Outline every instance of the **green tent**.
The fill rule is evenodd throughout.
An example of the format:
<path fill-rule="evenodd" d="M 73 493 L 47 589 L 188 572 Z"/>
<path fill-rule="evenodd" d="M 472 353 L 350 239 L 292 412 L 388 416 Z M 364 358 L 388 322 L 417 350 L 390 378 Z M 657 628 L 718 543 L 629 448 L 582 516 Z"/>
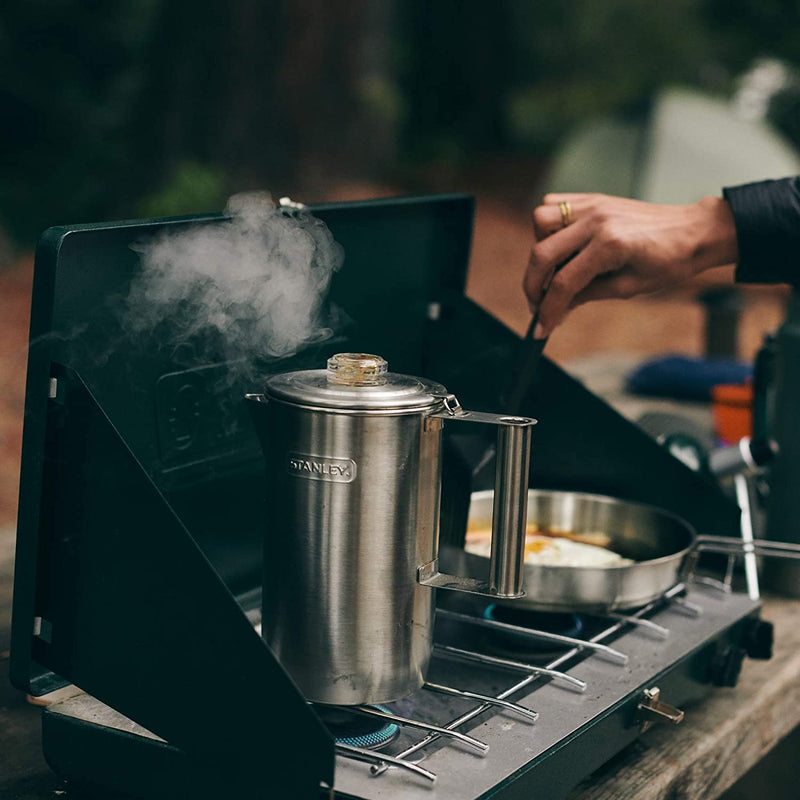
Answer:
<path fill-rule="evenodd" d="M 579 192 L 601 192 L 656 202 L 681 204 L 695 201 L 706 195 L 718 195 L 722 187 L 764 179 L 800 174 L 800 154 L 765 121 L 744 120 L 736 114 L 730 102 L 701 92 L 687 89 L 669 89 L 655 97 L 647 114 L 638 119 L 603 118 L 591 121 L 567 136 L 556 156 L 542 191 Z"/>

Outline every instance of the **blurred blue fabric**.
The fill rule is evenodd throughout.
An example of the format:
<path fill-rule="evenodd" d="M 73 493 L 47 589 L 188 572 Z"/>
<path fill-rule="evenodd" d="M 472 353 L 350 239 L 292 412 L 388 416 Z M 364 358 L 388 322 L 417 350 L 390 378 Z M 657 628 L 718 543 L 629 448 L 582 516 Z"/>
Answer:
<path fill-rule="evenodd" d="M 628 375 L 626 381 L 626 390 L 632 394 L 673 399 L 706 402 L 710 401 L 712 387 L 719 384 L 743 384 L 752 378 L 753 370 L 752 364 L 731 360 L 697 358 L 679 355 L 668 355 L 643 363 Z"/>

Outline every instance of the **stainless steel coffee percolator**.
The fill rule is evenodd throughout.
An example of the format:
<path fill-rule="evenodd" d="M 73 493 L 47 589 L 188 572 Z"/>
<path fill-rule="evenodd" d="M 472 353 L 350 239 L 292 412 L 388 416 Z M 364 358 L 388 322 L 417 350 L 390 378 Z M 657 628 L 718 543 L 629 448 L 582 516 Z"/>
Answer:
<path fill-rule="evenodd" d="M 338 354 L 329 359 L 327 369 L 292 372 L 268 377 L 264 393 L 247 395 L 267 461 L 267 534 L 264 548 L 263 637 L 309 701 L 341 705 L 376 703 L 401 698 L 422 686 L 432 650 L 434 586 L 504 598 L 521 597 L 532 419 L 466 411 L 442 385 L 427 380 L 388 372 L 385 359 L 368 354 Z M 489 582 L 440 573 L 438 555 L 442 426 L 444 421 L 482 422 L 498 426 L 491 565 Z"/>

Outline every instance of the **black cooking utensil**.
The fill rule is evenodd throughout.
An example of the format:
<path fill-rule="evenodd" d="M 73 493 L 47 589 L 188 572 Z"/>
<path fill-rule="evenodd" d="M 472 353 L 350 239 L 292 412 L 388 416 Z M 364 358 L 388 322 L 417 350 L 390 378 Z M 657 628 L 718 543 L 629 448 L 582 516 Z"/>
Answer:
<path fill-rule="evenodd" d="M 522 415 L 524 402 L 534 381 L 537 369 L 549 337 L 534 339 L 534 332 L 539 320 L 539 306 L 534 313 L 525 335 L 521 341 L 512 369 L 509 387 L 501 398 L 500 407 L 504 413 L 513 416 Z M 453 514 L 453 523 L 458 525 L 460 530 L 462 523 L 465 536 L 473 481 L 469 481 L 469 487 L 460 486 L 450 498 L 450 507 Z M 496 457 L 496 442 L 492 441 L 475 463 L 471 477 L 475 479 Z M 555 275 L 563 264 L 559 264 L 554 270 L 543 289 L 542 301 L 549 288 Z M 460 540 L 463 545 L 463 534 Z"/>
<path fill-rule="evenodd" d="M 522 414 L 524 401 L 533 383 L 538 365 L 549 337 L 535 339 L 534 332 L 539 320 L 539 309 L 556 273 L 561 269 L 563 263 L 556 266 L 543 288 L 542 297 L 519 347 L 518 355 L 515 360 L 516 368 L 512 368 L 509 388 L 501 398 L 500 407 L 505 413 L 515 416 Z M 472 474 L 477 475 L 495 456 L 496 445 L 492 443 L 487 448 L 483 456 L 477 463 Z"/>
<path fill-rule="evenodd" d="M 512 369 L 512 375 L 509 387 L 501 399 L 500 406 L 503 412 L 515 417 L 523 412 L 523 404 L 532 384 L 547 341 L 547 337 L 539 339 L 534 338 L 534 331 L 538 322 L 539 315 L 537 309 L 519 346 L 519 351 L 515 361 L 517 367 Z M 496 443 L 492 442 L 486 448 L 483 454 L 476 462 L 472 472 L 473 476 L 478 475 L 492 460 L 496 454 Z"/>
<path fill-rule="evenodd" d="M 503 411 L 511 415 L 517 415 L 521 413 L 524 400 L 532 384 L 540 360 L 547 342 L 548 338 L 534 339 L 534 331 L 538 322 L 539 314 L 537 309 L 526 332 L 520 345 L 520 354 L 517 360 L 517 368 L 513 370 L 510 388 L 501 404 Z"/>
<path fill-rule="evenodd" d="M 468 454 L 454 451 L 445 456 L 454 466 L 444 472 L 449 476 L 443 485 L 442 520 L 440 535 L 442 543 L 463 547 L 465 537 L 474 479 L 496 457 L 496 441 L 493 440 L 482 452 L 474 453 L 470 460 Z M 520 415 L 523 404 L 534 379 L 547 339 L 535 339 L 533 334 L 538 321 L 538 309 L 519 345 L 519 353 L 515 359 L 517 366 L 512 372 L 512 380 L 500 404 L 502 411 L 512 416 Z M 467 462 L 468 458 L 475 466 L 470 468 Z"/>
<path fill-rule="evenodd" d="M 519 356 L 517 360 L 517 369 L 512 371 L 510 388 L 501 400 L 501 407 L 507 414 L 518 415 L 522 413 L 522 405 L 533 382 L 537 367 L 549 337 L 534 339 L 534 332 L 539 320 L 539 310 L 556 274 L 568 262 L 564 261 L 556 266 L 543 287 L 542 296 L 520 346 Z"/>

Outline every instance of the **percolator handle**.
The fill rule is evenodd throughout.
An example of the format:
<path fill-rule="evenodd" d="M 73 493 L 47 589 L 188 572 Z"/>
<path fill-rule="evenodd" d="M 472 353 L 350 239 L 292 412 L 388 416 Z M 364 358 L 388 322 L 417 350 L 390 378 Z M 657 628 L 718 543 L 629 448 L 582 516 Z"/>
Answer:
<path fill-rule="evenodd" d="M 518 598 L 524 596 L 523 583 L 524 552 L 527 516 L 528 484 L 532 430 L 537 421 L 527 417 L 465 411 L 453 394 L 442 395 L 443 409 L 428 416 L 449 421 L 462 421 L 497 425 L 496 466 L 494 492 L 489 583 L 472 578 L 441 573 L 438 569 L 438 557 L 418 569 L 418 583 L 428 586 L 458 590 L 498 598 Z"/>

